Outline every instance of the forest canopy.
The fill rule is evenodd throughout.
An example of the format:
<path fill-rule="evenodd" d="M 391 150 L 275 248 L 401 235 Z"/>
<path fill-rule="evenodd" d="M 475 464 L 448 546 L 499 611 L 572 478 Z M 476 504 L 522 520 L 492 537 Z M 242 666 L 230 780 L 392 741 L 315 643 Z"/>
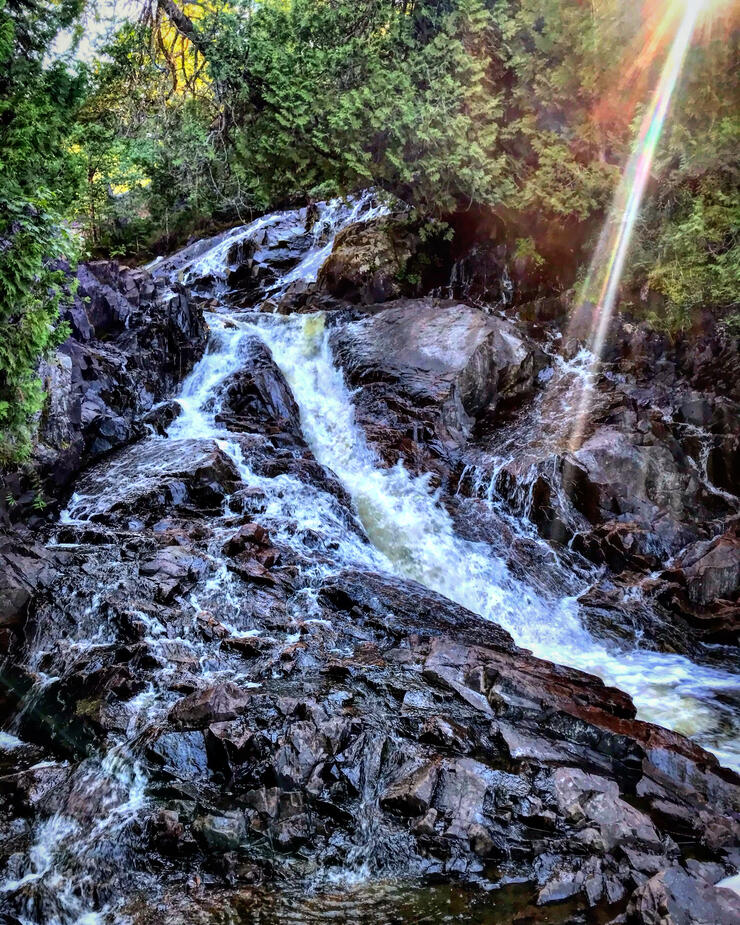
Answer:
<path fill-rule="evenodd" d="M 671 38 L 662 25 L 669 6 L 680 12 L 683 0 L 631 3 L 615 0 L 148 0 L 121 7 L 115 26 L 89 55 L 74 51 L 97 8 L 84 0 L 0 0 L 0 431 L 13 434 L 3 453 L 20 456 L 29 449 L 30 423 L 42 400 L 35 369 L 38 358 L 67 333 L 56 322 L 65 262 L 83 255 L 111 255 L 137 261 L 212 228 L 240 222 L 267 209 L 374 186 L 404 200 L 418 215 L 444 221 L 467 209 L 489 214 L 501 239 L 545 262 L 553 233 L 579 237 L 587 250 L 604 217 Z M 657 321 L 671 328 L 685 326 L 698 306 L 709 307 L 737 326 L 740 114 L 737 71 L 737 31 L 730 4 L 718 4 L 689 51 L 659 149 L 628 268 L 633 285 L 657 293 L 665 310 Z M 59 54 L 58 34 L 71 37 L 72 51 Z"/>

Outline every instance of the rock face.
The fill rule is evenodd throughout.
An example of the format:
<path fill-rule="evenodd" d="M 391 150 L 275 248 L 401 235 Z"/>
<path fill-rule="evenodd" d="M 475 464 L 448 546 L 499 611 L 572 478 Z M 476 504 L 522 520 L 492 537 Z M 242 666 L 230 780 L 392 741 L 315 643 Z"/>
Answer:
<path fill-rule="evenodd" d="M 318 278 L 318 288 L 349 302 L 367 304 L 387 302 L 407 293 L 412 284 L 408 279 L 408 265 L 418 249 L 419 241 L 410 226 L 399 217 L 390 216 L 352 225 L 337 235 L 331 254 L 321 268 Z"/>
<path fill-rule="evenodd" d="M 196 353 L 203 330 L 184 293 L 150 288 L 147 274 L 97 267 L 90 302 L 66 358 L 85 357 L 104 379 L 80 378 L 105 405 L 86 425 L 69 423 L 69 402 L 55 389 L 43 433 L 57 446 L 76 433 L 86 462 L 62 522 L 4 534 L 0 544 L 0 727 L 14 732 L 0 735 L 0 921 L 81 921 L 100 909 L 136 924 L 254 921 L 276 925 L 306 911 L 306 920 L 379 921 L 702 923 L 740 921 L 737 896 L 716 884 L 736 870 L 740 856 L 740 779 L 680 734 L 640 721 L 630 697 L 589 674 L 545 661 L 517 646 L 508 631 L 413 581 L 394 576 L 369 539 L 347 490 L 310 450 L 290 383 L 257 335 L 239 337 L 238 369 L 212 386 L 197 436 L 165 438 L 160 434 L 175 409 L 161 405 L 146 438 L 132 443 L 144 416 L 181 375 L 176 346 L 191 322 Z M 560 598 L 581 593 L 584 573 L 604 602 L 618 581 L 637 574 L 664 610 L 702 627 L 706 637 L 725 645 L 731 640 L 738 576 L 738 542 L 726 495 L 712 493 L 694 470 L 687 435 L 655 414 L 656 394 L 641 404 L 635 382 L 612 389 L 595 407 L 595 424 L 577 449 L 562 447 L 562 407 L 544 401 L 543 356 L 519 327 L 466 304 L 428 299 L 339 308 L 332 320 L 330 344 L 353 391 L 355 417 L 385 462 L 437 474 L 438 497 L 462 535 L 492 547 L 513 576 L 526 572 L 534 589 L 545 585 L 557 561 L 579 577 L 558 589 Z M 571 545 L 557 553 L 530 530 L 513 530 L 519 490 L 541 532 L 557 522 Z M 477 493 L 476 466 L 510 504 L 506 519 Z M 117 355 L 126 378 L 125 408 L 115 404 L 106 364 Z M 719 420 L 700 400 L 683 395 L 680 422 Z M 342 886 L 358 869 L 370 884 L 374 905 Z M 102 421 L 112 415 L 123 422 L 120 435 L 102 443 Z M 627 609 L 620 599 L 601 609 L 617 625 Z M 587 557 L 612 570 L 601 585 Z M 354 298 L 376 284 L 360 272 Z M 494 484 L 484 465 L 498 449 Z M 406 892 L 398 899 L 385 892 L 390 881 Z"/>
<path fill-rule="evenodd" d="M 538 361 L 536 353 L 507 322 L 485 315 L 482 311 L 464 304 L 427 299 L 398 301 L 358 322 L 336 328 L 331 344 L 351 386 L 363 386 L 355 400 L 358 419 L 387 462 L 395 462 L 400 456 L 419 469 L 433 468 L 429 455 L 448 458 L 466 444 L 477 416 L 485 409 L 516 401 L 532 389 Z"/>
<path fill-rule="evenodd" d="M 273 361 L 266 347 L 256 337 L 245 340 L 240 349 L 244 362 L 244 368 L 227 380 L 220 395 L 217 421 L 224 424 L 232 431 L 259 432 L 271 435 L 287 433 L 295 440 L 302 441 L 299 410 L 282 373 Z"/>
<path fill-rule="evenodd" d="M 734 914 L 733 900 L 690 867 L 697 852 L 720 877 L 729 872 L 738 833 L 740 786 L 709 754 L 674 733 L 637 721 L 630 698 L 586 674 L 549 664 L 516 647 L 507 632 L 414 583 L 374 573 L 343 572 L 323 581 L 308 602 L 298 554 L 252 519 L 266 500 L 245 496 L 245 513 L 223 503 L 243 493 L 234 464 L 214 442 L 150 439 L 96 465 L 79 482 L 71 513 L 89 520 L 60 527 L 34 588 L 16 593 L 21 615 L 8 626 L 15 639 L 5 670 L 15 692 L 2 709 L 18 717 L 17 733 L 49 757 L 43 782 L 23 762 L 0 782 L 18 810 L 73 817 L 95 803 L 87 755 L 110 747 L 137 720 L 140 698 L 151 697 L 137 759 L 152 799 L 146 820 L 123 830 L 116 843 L 96 842 L 96 869 L 120 862 L 104 883 L 96 872 L 98 902 L 110 902 L 131 883 L 155 896 L 182 877 L 215 883 L 298 882 L 316 867 L 340 869 L 360 852 L 377 875 L 459 878 L 472 885 L 526 879 L 533 909 L 567 901 L 576 909 L 625 910 L 629 921 L 651 921 L 652 910 L 682 906 Z M 500 326 L 471 311 L 459 351 L 433 353 L 421 336 L 393 352 L 399 306 L 370 319 L 390 327 L 378 353 L 407 388 L 445 405 L 454 389 L 475 409 L 492 398 L 479 374 L 485 368 L 491 382 L 518 383 L 501 358 L 519 356 Z M 254 440 L 265 428 L 296 474 L 311 458 L 297 434 L 290 393 L 266 352 L 250 348 L 237 378 L 224 386 L 224 419 L 252 464 L 264 458 L 265 444 Z M 29 713 L 22 710 L 31 656 L 51 680 Z M 185 921 L 198 920 L 198 892 L 172 900 Z M 159 879 L 141 879 L 155 857 Z M 346 497 L 337 491 L 335 500 L 353 520 Z M 27 573 L 16 551 L 13 574 Z M 82 648 L 74 642 L 95 637 L 102 642 Z"/>
<path fill-rule="evenodd" d="M 16 516 L 40 491 L 52 500 L 60 494 L 82 466 L 150 431 L 142 419 L 163 399 L 168 397 L 205 351 L 206 329 L 201 310 L 193 306 L 183 288 L 154 281 L 146 270 L 125 268 L 114 262 L 97 261 L 79 266 L 78 285 L 73 304 L 62 313 L 73 333 L 49 362 L 42 364 L 41 373 L 48 396 L 39 425 L 38 441 L 33 458 L 35 488 L 23 474 L 6 474 L 7 493 L 14 495 Z"/>
<path fill-rule="evenodd" d="M 728 889 L 714 889 L 711 883 L 699 876 L 690 876 L 678 867 L 655 875 L 636 891 L 628 906 L 626 917 L 626 923 L 638 925 L 691 925 L 712 922 L 735 922 L 740 920 L 740 897 Z"/>
<path fill-rule="evenodd" d="M 732 369 L 740 369 L 737 350 L 724 334 L 693 334 L 696 352 L 680 338 L 675 344 L 625 322 L 607 347 L 605 362 L 586 403 L 585 425 L 574 442 L 574 419 L 583 393 L 585 356 L 573 342 L 563 355 L 550 357 L 530 399 L 511 415 L 492 419 L 484 413 L 462 455 L 466 476 L 457 493 L 473 497 L 484 491 L 536 525 L 540 535 L 560 549 L 566 547 L 611 572 L 596 596 L 609 603 L 610 622 L 621 620 L 626 633 L 644 632 L 649 644 L 689 652 L 702 642 L 738 645 L 738 582 L 735 569 L 735 533 L 740 504 L 736 491 L 740 478 L 736 455 L 740 405 Z M 635 592 L 662 615 L 649 628 L 623 595 Z M 535 322 L 525 319 L 526 330 L 548 330 L 550 339 L 560 332 L 558 315 L 538 314 Z M 714 382 L 708 369 L 716 369 Z"/>

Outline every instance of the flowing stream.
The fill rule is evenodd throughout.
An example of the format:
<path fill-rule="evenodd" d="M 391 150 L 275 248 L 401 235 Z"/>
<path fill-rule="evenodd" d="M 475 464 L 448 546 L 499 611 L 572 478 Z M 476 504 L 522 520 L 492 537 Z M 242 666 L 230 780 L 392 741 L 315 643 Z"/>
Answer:
<path fill-rule="evenodd" d="M 153 267 L 156 274 L 176 276 L 213 297 L 207 317 L 211 333 L 208 351 L 185 382 L 178 400 L 182 410 L 166 436 L 148 439 L 174 448 L 186 440 L 215 440 L 235 463 L 244 482 L 265 492 L 262 520 L 275 540 L 308 555 L 317 535 L 321 538 L 321 562 L 306 571 L 303 607 L 310 609 L 314 588 L 339 569 L 383 571 L 414 580 L 507 629 L 518 643 L 540 657 L 592 673 L 632 695 L 640 717 L 687 734 L 715 752 L 726 765 L 739 765 L 740 753 L 727 704 L 737 689 L 737 678 L 726 671 L 696 664 L 684 656 L 616 645 L 596 638 L 585 627 L 575 592 L 565 594 L 533 575 L 531 581 L 518 577 L 488 544 L 462 538 L 426 476 L 412 477 L 401 464 L 384 469 L 354 419 L 352 396 L 332 355 L 325 315 L 283 315 L 235 308 L 226 299 L 230 261 L 243 242 L 258 241 L 261 248 L 298 252 L 281 275 L 266 281 L 264 295 L 275 303 L 292 283 L 314 280 L 338 230 L 354 221 L 382 213 L 383 208 L 369 196 L 348 205 L 338 202 L 321 205 L 310 235 L 305 232 L 306 210 L 273 214 Z M 161 691 L 147 690 L 128 703 L 129 724 L 120 744 L 101 759 L 90 759 L 75 783 L 81 802 L 95 802 L 98 817 L 90 823 L 61 812 L 39 826 L 29 858 L 0 884 L 0 895 L 25 895 L 22 922 L 89 925 L 127 920 L 93 902 L 98 855 L 104 842 L 108 855 L 112 842 L 121 841 L 121 863 L 125 863 L 126 833 L 146 802 L 146 781 L 127 743 L 145 734 L 146 726 L 171 703 Z M 221 385 L 243 365 L 243 345 L 257 337 L 266 344 L 289 384 L 300 410 L 304 435 L 319 462 L 333 472 L 351 496 L 364 532 L 349 522 L 334 497 L 288 474 L 267 478 L 252 471 L 235 436 L 216 423 Z M 206 608 L 211 593 L 227 594 L 231 577 L 224 566 L 193 594 L 193 606 Z M 94 515 L 99 499 L 81 492 L 73 496 L 61 521 L 81 523 Z M 166 640 L 155 618 L 149 618 L 147 639 L 154 645 L 195 645 L 192 639 Z M 556 374 L 564 381 L 579 375 L 579 358 L 572 364 L 559 363 Z M 107 505 L 117 489 L 116 459 L 111 460 Z M 508 514 L 508 521 L 531 539 L 532 527 Z M 17 747 L 12 736 L 3 733 L 0 749 Z M 209 671 L 208 652 L 198 651 L 205 672 Z M 80 640 L 66 644 L 94 644 Z"/>
<path fill-rule="evenodd" d="M 416 581 L 507 629 L 518 643 L 542 658 L 589 672 L 632 695 L 639 717 L 696 738 L 730 767 L 740 765 L 740 748 L 725 700 L 737 691 L 737 678 L 731 673 L 695 664 L 685 656 L 634 648 L 619 651 L 591 635 L 581 619 L 576 593 L 565 596 L 544 592 L 541 583 L 519 581 L 486 544 L 467 541 L 456 534 L 451 517 L 423 477 L 412 477 L 401 464 L 383 469 L 354 419 L 352 397 L 333 358 L 323 314 L 285 316 L 256 313 L 233 313 L 225 306 L 208 318 L 214 335 L 211 350 L 186 381 L 180 401 L 184 411 L 171 428 L 169 435 L 184 438 L 215 438 L 236 461 L 247 483 L 259 481 L 244 465 L 238 446 L 214 422 L 213 397 L 221 383 L 240 366 L 239 345 L 244 337 L 260 336 L 285 376 L 299 406 L 304 434 L 318 460 L 337 475 L 351 496 L 373 548 L 366 547 L 331 514 L 328 498 L 306 497 L 306 486 L 288 478 L 277 492 L 274 479 L 259 480 L 274 499 L 268 514 L 272 527 L 297 520 L 305 530 L 328 531 L 330 522 L 340 534 L 334 537 L 336 567 L 379 568 Z M 221 242 L 188 267 L 192 277 L 207 275 L 223 278 L 226 249 Z M 376 207 L 352 208 L 348 218 L 333 203 L 327 211 L 334 227 L 376 214 Z M 581 380 L 583 362 L 580 354 L 570 363 L 558 362 L 556 375 L 566 383 Z M 319 263 L 314 250 L 290 274 L 290 280 L 315 278 Z M 282 542 L 295 542 L 295 533 L 283 531 Z M 531 536 L 531 525 L 520 523 L 520 533 Z M 325 243 L 320 251 L 322 260 L 331 248 Z"/>

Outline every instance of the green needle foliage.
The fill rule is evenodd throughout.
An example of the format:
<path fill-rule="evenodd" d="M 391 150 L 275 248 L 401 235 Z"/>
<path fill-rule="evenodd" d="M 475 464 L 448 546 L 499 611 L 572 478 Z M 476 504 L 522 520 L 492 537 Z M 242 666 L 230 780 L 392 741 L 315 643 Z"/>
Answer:
<path fill-rule="evenodd" d="M 59 302 L 65 275 L 58 262 L 73 255 L 72 241 L 61 223 L 62 214 L 75 199 L 75 172 L 64 151 L 63 140 L 68 117 L 80 100 L 81 84 L 62 64 L 44 66 L 44 58 L 58 29 L 74 21 L 80 7 L 68 4 L 52 8 L 24 0 L 0 0 L 0 463 L 24 458 L 30 452 L 34 418 L 42 406 L 43 394 L 36 370 L 40 358 L 67 335 L 57 323 Z"/>

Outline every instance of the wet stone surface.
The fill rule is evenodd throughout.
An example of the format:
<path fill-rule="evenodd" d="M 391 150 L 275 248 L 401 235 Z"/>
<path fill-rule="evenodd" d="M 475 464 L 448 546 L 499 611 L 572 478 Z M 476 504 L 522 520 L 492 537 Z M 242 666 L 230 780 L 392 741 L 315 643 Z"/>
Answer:
<path fill-rule="evenodd" d="M 686 923 L 740 920 L 738 897 L 716 883 L 735 872 L 740 858 L 740 780 L 695 741 L 639 719 L 631 696 L 585 671 L 556 664 L 522 646 L 523 632 L 565 619 L 557 603 L 582 591 L 598 549 L 614 572 L 654 568 L 650 521 L 663 489 L 648 480 L 633 493 L 630 521 L 608 521 L 599 493 L 583 548 L 559 551 L 474 490 L 471 467 L 483 451 L 483 417 L 537 399 L 538 353 L 521 330 L 470 307 L 428 301 L 394 304 L 324 332 L 317 320 L 245 315 L 233 307 L 304 264 L 308 282 L 324 245 L 298 212 L 239 241 L 230 236 L 179 258 L 172 267 L 231 303 L 208 315 L 212 345 L 156 433 L 87 465 L 58 524 L 3 533 L 0 623 L 3 644 L 0 757 L 0 923 L 269 923 L 286 922 Z M 679 601 L 686 621 L 734 592 L 734 533 L 697 536 L 654 581 Z M 467 332 L 451 355 L 441 327 L 419 325 L 429 313 L 454 311 Z M 594 484 L 622 491 L 593 445 L 580 459 Z M 426 459 L 442 488 L 436 499 L 399 462 L 411 469 Z M 438 550 L 459 552 L 456 575 L 439 575 Z M 355 393 L 334 387 L 331 343 Z M 489 609 L 472 609 L 470 588 L 492 592 Z M 671 506 L 671 538 L 694 496 Z M 222 248 L 228 267 L 217 287 L 214 249 Z M 618 648 L 613 662 L 628 669 L 636 656 Z M 732 620 L 724 615 L 711 625 L 722 641 Z M 426 537 L 413 533 L 420 511 L 429 518 Z M 426 424 L 408 436 L 413 406 Z M 689 491 L 678 459 L 680 491 Z"/>

